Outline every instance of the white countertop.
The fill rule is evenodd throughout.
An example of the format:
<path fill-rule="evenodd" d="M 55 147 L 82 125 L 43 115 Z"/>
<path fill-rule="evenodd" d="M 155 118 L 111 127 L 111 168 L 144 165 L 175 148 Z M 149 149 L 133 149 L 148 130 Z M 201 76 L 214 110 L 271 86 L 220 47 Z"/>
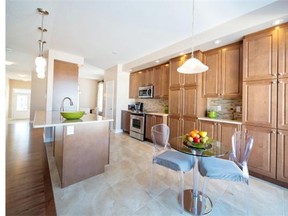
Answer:
<path fill-rule="evenodd" d="M 198 117 L 199 120 L 209 121 L 216 122 L 224 123 L 235 124 L 240 124 L 241 126 L 242 122 L 241 121 L 233 120 L 220 119 L 216 119 L 205 117 Z"/>
<path fill-rule="evenodd" d="M 93 123 L 98 122 L 109 121 L 113 121 L 113 119 L 108 119 L 101 116 L 97 116 L 94 114 L 84 114 L 84 115 L 81 119 L 75 120 L 67 120 L 63 118 L 60 114 L 60 111 L 36 111 L 35 114 L 33 123 L 33 127 L 36 128 L 52 127 L 57 126 L 71 125 L 82 124 Z"/>
<path fill-rule="evenodd" d="M 151 115 L 164 116 L 168 116 L 168 114 L 162 113 L 156 113 L 150 112 L 152 113 L 147 112 L 146 115 Z"/>

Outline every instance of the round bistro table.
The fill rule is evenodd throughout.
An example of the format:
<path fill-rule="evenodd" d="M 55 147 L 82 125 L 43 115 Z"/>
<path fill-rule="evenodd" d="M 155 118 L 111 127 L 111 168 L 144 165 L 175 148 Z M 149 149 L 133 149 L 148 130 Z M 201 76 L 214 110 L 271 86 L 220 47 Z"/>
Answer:
<path fill-rule="evenodd" d="M 222 144 L 221 142 L 214 140 L 209 144 L 202 145 L 204 148 L 197 148 L 193 147 L 183 140 L 183 137 L 175 137 L 170 140 L 170 144 L 172 148 L 180 152 L 191 155 L 191 157 L 194 157 L 195 163 L 193 170 L 193 189 L 188 189 L 184 191 L 184 209 L 193 215 L 200 215 L 209 213 L 212 210 L 213 206 L 211 199 L 205 194 L 200 191 L 198 186 L 200 174 L 198 168 L 198 160 L 200 160 L 204 157 L 219 157 L 223 156 L 228 153 L 229 149 Z"/>

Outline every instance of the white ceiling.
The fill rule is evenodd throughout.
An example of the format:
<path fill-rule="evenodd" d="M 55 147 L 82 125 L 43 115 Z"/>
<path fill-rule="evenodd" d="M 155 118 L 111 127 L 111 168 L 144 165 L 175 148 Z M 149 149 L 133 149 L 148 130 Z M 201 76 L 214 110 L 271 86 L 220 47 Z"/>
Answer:
<path fill-rule="evenodd" d="M 49 16 L 44 17 L 44 27 L 49 31 L 43 35 L 47 43 L 44 47 L 45 51 L 52 49 L 84 57 L 85 64 L 80 70 L 81 77 L 102 79 L 104 70 L 121 63 L 126 71 L 131 69 L 136 70 L 156 64 L 155 60 L 159 59 L 160 63 L 166 61 L 170 58 L 179 55 L 180 51 L 191 52 L 192 41 L 195 48 L 203 51 L 239 40 L 244 35 L 262 29 L 270 27 L 273 20 L 281 18 L 286 22 L 288 21 L 288 0 L 195 0 L 194 36 L 192 38 L 192 0 L 96 0 L 92 1 L 78 0 L 73 1 L 57 0 L 6 0 L 6 60 L 16 63 L 6 67 L 6 73 L 9 78 L 30 79 L 30 74 L 35 71 L 34 59 L 38 54 L 38 42 L 40 35 L 38 28 L 41 24 L 41 17 L 35 10 L 39 7 L 49 11 Z M 222 44 L 216 45 L 212 42 L 217 39 L 222 39 Z"/>

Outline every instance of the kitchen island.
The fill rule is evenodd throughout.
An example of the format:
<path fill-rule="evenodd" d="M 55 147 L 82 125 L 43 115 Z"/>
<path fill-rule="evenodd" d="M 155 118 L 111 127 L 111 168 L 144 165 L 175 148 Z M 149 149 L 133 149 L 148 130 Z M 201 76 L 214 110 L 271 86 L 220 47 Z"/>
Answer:
<path fill-rule="evenodd" d="M 97 116 L 94 114 L 85 114 L 81 119 L 75 120 L 67 120 L 62 118 L 59 111 L 36 111 L 33 124 L 33 128 L 43 128 L 52 127 L 54 132 L 53 151 L 54 156 L 61 182 L 61 187 L 65 187 L 96 175 L 103 173 L 105 165 L 109 164 L 110 129 L 110 123 L 114 120 L 110 119 L 107 119 L 101 116 Z"/>

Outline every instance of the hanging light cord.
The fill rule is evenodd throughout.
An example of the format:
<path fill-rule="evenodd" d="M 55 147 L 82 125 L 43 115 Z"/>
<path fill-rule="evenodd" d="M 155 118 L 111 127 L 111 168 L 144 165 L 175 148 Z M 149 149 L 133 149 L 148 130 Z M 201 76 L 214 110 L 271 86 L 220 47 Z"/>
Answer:
<path fill-rule="evenodd" d="M 195 10 L 195 6 L 194 5 L 195 1 L 193 0 L 192 1 L 192 52 L 191 57 L 194 57 L 194 47 L 193 43 L 194 29 L 194 19 L 195 15 L 194 17 Z"/>

